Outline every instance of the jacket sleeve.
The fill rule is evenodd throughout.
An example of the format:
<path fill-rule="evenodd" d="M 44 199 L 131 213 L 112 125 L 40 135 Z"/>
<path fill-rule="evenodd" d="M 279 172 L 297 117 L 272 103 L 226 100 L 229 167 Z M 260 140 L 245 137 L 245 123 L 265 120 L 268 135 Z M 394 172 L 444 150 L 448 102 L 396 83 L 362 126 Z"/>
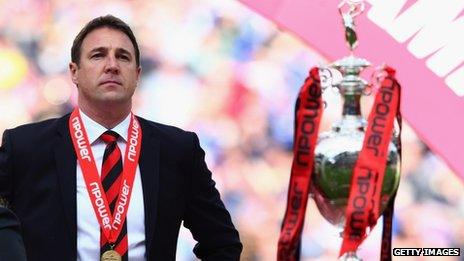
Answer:
<path fill-rule="evenodd" d="M 12 144 L 10 139 L 9 130 L 5 130 L 3 134 L 1 147 L 0 148 L 0 205 L 7 207 L 11 204 L 12 198 L 12 185 L 13 187 L 12 174 L 13 169 L 12 164 Z"/>
<path fill-rule="evenodd" d="M 17 218 L 8 208 L 0 207 L 0 260 L 22 261 L 26 261 L 26 255 L 25 250 L 20 231 L 20 227 L 19 222 Z"/>
<path fill-rule="evenodd" d="M 194 239 L 198 242 L 194 248 L 194 252 L 197 257 L 202 260 L 219 260 L 224 261 L 231 260 L 239 260 L 242 249 L 242 245 L 240 241 L 238 232 L 232 223 L 230 215 L 220 198 L 219 192 L 215 187 L 215 182 L 212 180 L 211 173 L 208 169 L 205 162 L 205 153 L 199 144 L 198 138 L 195 133 L 191 133 L 193 140 L 193 150 L 190 161 L 191 165 L 190 195 L 187 201 L 186 212 L 184 218 L 184 226 L 190 230 Z"/>
<path fill-rule="evenodd" d="M 16 216 L 7 208 L 10 204 L 12 200 L 12 163 L 11 159 L 12 155 L 12 146 L 9 137 L 9 132 L 6 130 L 3 135 L 2 144 L 0 148 L 0 260 L 6 260 L 19 261 L 26 260 L 25 250 L 20 230 L 20 223 Z"/>

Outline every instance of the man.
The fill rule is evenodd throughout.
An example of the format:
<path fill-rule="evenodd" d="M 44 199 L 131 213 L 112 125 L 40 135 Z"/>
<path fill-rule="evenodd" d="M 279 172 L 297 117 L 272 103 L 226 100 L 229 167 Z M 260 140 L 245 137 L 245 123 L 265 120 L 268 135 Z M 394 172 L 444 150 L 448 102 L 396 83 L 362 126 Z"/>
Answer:
<path fill-rule="evenodd" d="M 174 260 L 179 229 L 182 220 L 198 243 L 193 250 L 197 257 L 206 260 L 238 260 L 242 247 L 239 237 L 223 204 L 204 160 L 204 153 L 195 134 L 133 116 L 131 112 L 133 95 L 141 74 L 138 44 L 129 26 L 114 16 L 105 16 L 94 19 L 83 28 L 74 41 L 71 52 L 72 60 L 69 66 L 72 78 L 78 90 L 78 107 L 72 113 L 60 118 L 22 126 L 4 132 L 0 156 L 0 196 L 9 201 L 13 210 L 20 219 L 28 260 Z"/>
<path fill-rule="evenodd" d="M 19 223 L 17 219 L 13 213 L 8 209 L 3 206 L 0 200 L 0 260 L 19 261 L 26 260 L 25 252 L 19 229 Z"/>

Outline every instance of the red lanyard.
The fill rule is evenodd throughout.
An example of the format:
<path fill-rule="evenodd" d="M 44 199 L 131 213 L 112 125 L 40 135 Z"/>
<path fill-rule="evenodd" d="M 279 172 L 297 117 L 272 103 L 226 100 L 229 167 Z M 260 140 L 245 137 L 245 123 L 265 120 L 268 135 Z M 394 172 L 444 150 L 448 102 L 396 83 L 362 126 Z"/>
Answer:
<path fill-rule="evenodd" d="M 367 226 L 373 229 L 380 215 L 381 190 L 384 178 L 388 154 L 388 148 L 390 143 L 393 130 L 395 117 L 398 113 L 400 93 L 400 87 L 394 76 L 394 70 L 390 68 L 386 68 L 387 75 L 382 81 L 381 86 L 375 98 L 373 108 L 368 119 L 368 124 L 363 143 L 363 146 L 355 165 L 351 182 L 349 197 L 345 215 L 346 219 L 342 246 L 340 252 L 340 256 L 347 252 L 355 251 L 367 236 L 366 231 Z"/>
<path fill-rule="evenodd" d="M 78 108 L 75 108 L 70 117 L 69 122 L 69 129 L 75 151 L 80 164 L 86 185 L 94 210 L 95 214 L 105 236 L 110 243 L 114 243 L 117 239 L 122 229 L 122 225 L 126 217 L 131 195 L 136 170 L 140 154 L 142 133 L 139 123 L 134 115 L 131 112 L 131 119 L 128 132 L 127 146 L 126 146 L 121 186 L 119 192 L 113 215 L 111 213 L 95 162 L 88 137 L 83 125 Z"/>
<path fill-rule="evenodd" d="M 297 248 L 300 241 L 303 227 L 306 208 L 314 160 L 314 150 L 317 139 L 320 121 L 322 117 L 323 105 L 321 95 L 321 89 L 318 68 L 313 68 L 300 91 L 298 99 L 295 118 L 294 153 L 287 202 L 287 206 L 278 245 L 277 261 L 290 260 L 297 260 L 298 252 Z"/>

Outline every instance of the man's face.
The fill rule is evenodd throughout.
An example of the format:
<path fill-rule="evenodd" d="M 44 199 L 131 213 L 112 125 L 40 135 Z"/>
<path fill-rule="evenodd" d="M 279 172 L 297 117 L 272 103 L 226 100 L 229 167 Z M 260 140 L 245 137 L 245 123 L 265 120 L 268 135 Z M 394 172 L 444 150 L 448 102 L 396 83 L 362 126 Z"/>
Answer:
<path fill-rule="evenodd" d="M 104 27 L 94 30 L 87 35 L 84 39 L 81 46 L 81 52 L 79 65 L 70 62 L 70 68 L 73 82 L 78 86 L 79 104 L 85 103 L 88 105 L 100 105 L 104 104 L 109 105 L 125 105 L 130 104 L 132 96 L 136 87 L 140 76 L 141 68 L 136 66 L 135 52 L 134 47 L 127 35 L 120 31 Z"/>

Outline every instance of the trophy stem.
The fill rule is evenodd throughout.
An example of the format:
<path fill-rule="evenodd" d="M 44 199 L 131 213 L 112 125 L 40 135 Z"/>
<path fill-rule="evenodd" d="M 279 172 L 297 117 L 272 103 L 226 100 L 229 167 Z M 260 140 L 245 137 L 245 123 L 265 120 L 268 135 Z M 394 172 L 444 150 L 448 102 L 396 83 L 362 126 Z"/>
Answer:
<path fill-rule="evenodd" d="M 354 116 L 361 116 L 361 110 L 360 101 L 361 95 L 359 94 L 347 94 L 343 96 L 343 108 L 342 115 L 345 116 L 349 116 L 347 115 Z"/>

